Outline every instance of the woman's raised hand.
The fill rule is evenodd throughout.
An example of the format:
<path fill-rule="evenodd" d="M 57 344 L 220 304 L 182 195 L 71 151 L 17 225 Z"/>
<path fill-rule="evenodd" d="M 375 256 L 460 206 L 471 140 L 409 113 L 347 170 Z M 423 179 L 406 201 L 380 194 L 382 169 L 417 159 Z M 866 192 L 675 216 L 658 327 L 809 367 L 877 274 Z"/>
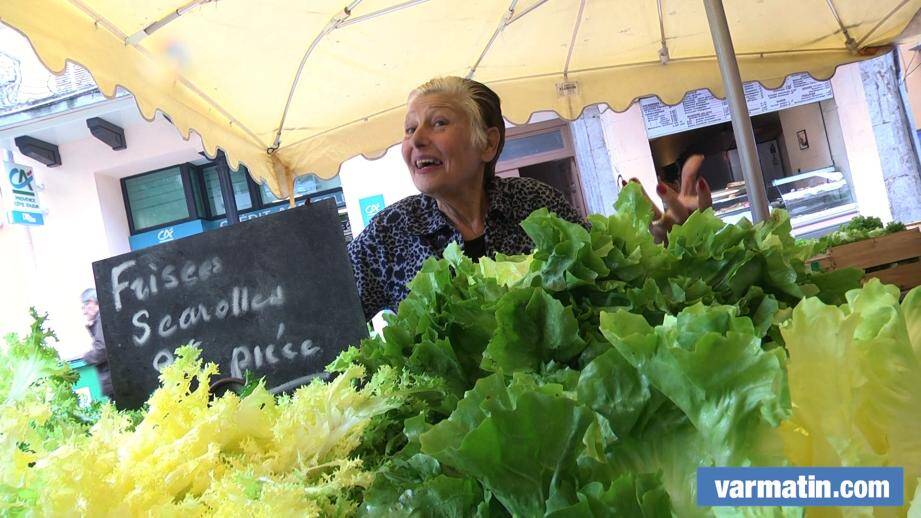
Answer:
<path fill-rule="evenodd" d="M 667 184 L 660 182 L 656 190 L 666 209 L 664 213 L 653 203 L 653 222 L 650 227 L 656 242 L 665 242 L 668 233 L 674 225 L 684 223 L 695 210 L 702 210 L 712 206 L 711 190 L 705 179 L 699 176 L 700 167 L 704 159 L 704 155 L 696 154 L 689 157 L 682 166 L 680 188 L 676 190 Z M 638 181 L 634 179 L 630 181 Z"/>

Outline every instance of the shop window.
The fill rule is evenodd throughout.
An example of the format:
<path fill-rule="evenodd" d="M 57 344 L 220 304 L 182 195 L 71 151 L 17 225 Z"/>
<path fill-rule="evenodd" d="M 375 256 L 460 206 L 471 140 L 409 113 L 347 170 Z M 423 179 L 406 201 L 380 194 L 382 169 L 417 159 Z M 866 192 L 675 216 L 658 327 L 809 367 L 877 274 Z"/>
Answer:
<path fill-rule="evenodd" d="M 122 188 L 132 236 L 187 221 L 202 219 L 218 220 L 226 217 L 217 164 L 205 162 L 197 164 L 187 163 L 122 179 Z M 241 166 L 239 170 L 230 172 L 231 185 L 240 216 L 256 213 L 263 215 L 288 207 L 279 207 L 287 202 L 274 197 L 267 187 L 255 184 L 250 178 L 247 169 Z M 348 223 L 344 212 L 345 202 L 339 178 L 321 180 L 312 175 L 296 179 L 296 196 L 300 205 L 307 199 L 314 202 L 330 198 L 335 200 L 341 216 Z M 350 232 L 344 223 L 343 231 L 349 239 Z M 251 215 L 240 220 L 251 219 Z"/>
<path fill-rule="evenodd" d="M 834 167 L 830 167 L 807 173 L 803 173 L 772 181 L 772 187 L 780 194 L 785 208 L 794 220 L 808 221 L 823 212 L 827 212 L 851 204 L 855 201 L 845 175 Z"/>
<path fill-rule="evenodd" d="M 303 196 L 319 192 L 328 191 L 334 189 L 341 189 L 341 181 L 338 176 L 332 178 L 327 180 L 323 180 L 314 175 L 299 176 L 295 181 L 295 198 L 299 198 Z M 261 189 L 262 202 L 266 205 L 284 201 L 273 194 L 266 184 L 262 184 Z M 340 190 L 338 193 L 331 193 L 327 196 L 312 197 L 311 201 L 318 201 L 326 197 L 335 197 L 338 205 L 344 205 L 344 198 Z"/>
<path fill-rule="evenodd" d="M 138 232 L 165 224 L 191 218 L 185 190 L 182 171 L 178 165 L 170 168 L 129 178 L 123 179 L 123 188 L 134 232 Z"/>
<path fill-rule="evenodd" d="M 515 177 L 524 177 L 536 179 L 559 190 L 573 207 L 583 215 L 587 214 L 584 195 L 579 172 L 575 161 L 571 135 L 565 122 L 558 119 L 507 128 L 506 141 L 496 167 L 496 175 L 502 178 Z"/>
<path fill-rule="evenodd" d="M 555 151 L 565 149 L 565 143 L 561 130 L 546 132 L 516 138 L 508 139 L 505 144 L 502 152 L 500 156 L 500 161 L 508 161 L 532 155 L 536 155 Z"/>
<path fill-rule="evenodd" d="M 224 205 L 218 174 L 217 165 L 213 164 L 209 164 L 200 169 L 203 178 L 204 188 L 204 196 L 208 203 L 211 217 L 223 216 L 226 212 Z M 253 201 L 250 195 L 247 179 L 248 172 L 243 166 L 241 169 L 235 172 L 231 172 L 230 177 L 238 211 L 242 211 L 253 207 Z"/>
<path fill-rule="evenodd" d="M 821 105 L 815 103 L 750 117 L 765 191 L 771 209 L 784 209 L 789 213 L 794 231 L 803 233 L 832 226 L 857 210 L 846 167 L 846 159 L 836 164 L 833 146 L 828 138 Z M 730 224 L 752 216 L 743 169 L 730 123 L 721 123 L 684 132 L 673 133 L 650 140 L 651 155 L 659 168 L 657 174 L 660 180 L 677 188 L 680 180 L 680 162 L 687 153 L 694 152 L 705 156 L 699 172 L 710 183 L 714 210 L 717 216 Z M 843 142 L 836 147 L 843 150 Z"/>
<path fill-rule="evenodd" d="M 206 217 L 207 211 L 204 201 L 204 194 L 203 190 L 204 186 L 204 182 L 199 180 L 193 176 L 191 184 L 194 202 L 196 210 L 196 217 L 201 218 Z"/>

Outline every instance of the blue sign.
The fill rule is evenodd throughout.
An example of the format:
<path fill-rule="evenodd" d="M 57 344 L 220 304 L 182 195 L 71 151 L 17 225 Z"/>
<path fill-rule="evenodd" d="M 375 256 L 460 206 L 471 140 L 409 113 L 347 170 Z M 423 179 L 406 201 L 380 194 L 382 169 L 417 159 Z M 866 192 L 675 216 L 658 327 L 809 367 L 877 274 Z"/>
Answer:
<path fill-rule="evenodd" d="M 697 473 L 697 505 L 704 506 L 900 506 L 904 504 L 904 469 L 899 467 L 699 467 Z"/>
<path fill-rule="evenodd" d="M 15 224 L 36 225 L 36 226 L 44 224 L 43 215 L 39 213 L 16 211 L 14 210 L 9 212 L 10 222 Z"/>
<path fill-rule="evenodd" d="M 8 162 L 2 162 L 4 173 L 0 178 L 0 192 L 3 196 L 7 217 L 10 223 L 28 225 L 44 225 L 43 211 L 36 192 L 33 173 L 30 167 Z"/>
<path fill-rule="evenodd" d="M 200 233 L 204 231 L 204 227 L 201 220 L 190 221 L 134 235 L 129 238 L 131 250 L 138 250 Z"/>
<path fill-rule="evenodd" d="M 381 194 L 363 198 L 359 200 L 359 206 L 362 217 L 363 223 L 366 227 L 373 217 L 375 215 L 386 207 L 383 195 Z"/>

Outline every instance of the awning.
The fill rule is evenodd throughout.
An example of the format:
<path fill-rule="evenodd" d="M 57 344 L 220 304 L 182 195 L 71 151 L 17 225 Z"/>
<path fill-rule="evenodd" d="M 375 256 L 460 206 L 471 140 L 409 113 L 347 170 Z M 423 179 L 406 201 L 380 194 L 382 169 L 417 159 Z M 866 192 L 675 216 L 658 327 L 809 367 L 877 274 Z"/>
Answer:
<path fill-rule="evenodd" d="M 295 175 L 313 173 L 325 178 L 336 175 L 342 162 L 357 155 L 374 156 L 400 140 L 406 97 L 411 88 L 437 75 L 468 76 L 490 85 L 501 95 L 505 114 L 513 122 L 525 122 L 534 111 L 554 110 L 565 119 L 577 118 L 585 106 L 604 102 L 620 112 L 641 96 L 657 95 L 668 104 L 678 103 L 689 89 L 708 88 L 723 97 L 723 86 L 702 1 L 698 0 L 351 0 L 196 0 L 147 0 L 141 3 L 118 0 L 5 0 L 0 6 L 0 20 L 26 34 L 47 67 L 60 72 L 69 59 L 87 68 L 107 96 L 119 85 L 133 93 L 145 118 L 161 109 L 185 135 L 192 129 L 201 135 L 207 154 L 214 156 L 218 147 L 225 151 L 232 168 L 242 161 L 257 181 L 266 181 L 274 192 L 287 195 Z M 921 0 L 725 0 L 725 8 L 743 80 L 776 88 L 792 72 L 807 72 L 819 79 L 828 79 L 839 65 L 876 55 L 901 32 L 921 6 Z"/>

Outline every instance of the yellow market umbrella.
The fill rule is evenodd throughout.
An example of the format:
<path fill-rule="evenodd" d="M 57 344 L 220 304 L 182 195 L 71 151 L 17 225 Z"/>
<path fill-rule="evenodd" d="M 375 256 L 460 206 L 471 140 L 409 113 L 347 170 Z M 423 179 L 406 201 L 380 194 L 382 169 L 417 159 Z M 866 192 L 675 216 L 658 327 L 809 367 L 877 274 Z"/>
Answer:
<path fill-rule="evenodd" d="M 0 5 L 0 20 L 25 34 L 48 69 L 61 72 L 67 59 L 87 67 L 104 94 L 112 96 L 119 85 L 133 93 L 144 116 L 150 119 L 159 108 L 184 134 L 193 129 L 199 133 L 209 156 L 223 148 L 232 168 L 242 161 L 257 181 L 265 181 L 277 194 L 288 195 L 295 175 L 314 173 L 324 178 L 336 175 L 342 161 L 359 154 L 375 156 L 400 139 L 406 94 L 415 86 L 436 75 L 465 75 L 490 85 L 502 97 L 504 110 L 511 122 L 525 122 L 534 111 L 554 110 L 565 119 L 577 118 L 585 106 L 604 102 L 620 112 L 641 96 L 656 95 L 669 104 L 678 103 L 689 89 L 708 88 L 720 97 L 725 93 L 714 49 L 707 13 L 700 0 L 147 0 L 4 0 Z M 725 11 L 742 80 L 778 88 L 789 73 L 805 71 L 820 79 L 829 79 L 838 65 L 876 55 L 901 32 L 919 8 L 920 0 L 726 0 Z"/>

